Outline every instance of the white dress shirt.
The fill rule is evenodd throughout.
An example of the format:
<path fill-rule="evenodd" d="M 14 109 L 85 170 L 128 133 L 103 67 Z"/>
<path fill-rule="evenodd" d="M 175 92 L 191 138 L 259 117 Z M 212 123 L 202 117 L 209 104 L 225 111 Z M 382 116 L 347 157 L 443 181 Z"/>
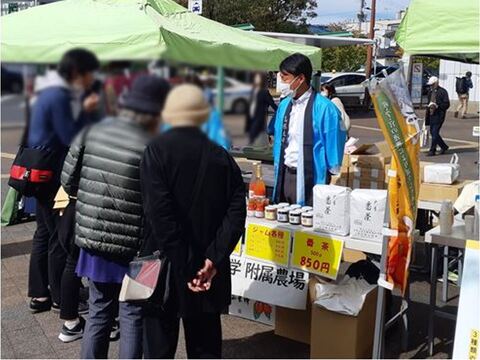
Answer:
<path fill-rule="evenodd" d="M 290 115 L 288 134 L 287 142 L 288 142 L 285 152 L 284 161 L 285 165 L 291 168 L 297 168 L 299 155 L 300 136 L 303 136 L 303 129 L 305 112 L 308 101 L 312 93 L 312 89 L 310 89 L 297 99 L 292 99 L 292 107 Z"/>

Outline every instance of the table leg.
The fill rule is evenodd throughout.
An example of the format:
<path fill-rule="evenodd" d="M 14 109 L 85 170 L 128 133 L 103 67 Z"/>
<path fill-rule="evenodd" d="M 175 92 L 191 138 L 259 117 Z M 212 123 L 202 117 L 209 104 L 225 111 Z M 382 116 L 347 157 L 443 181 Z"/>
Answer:
<path fill-rule="evenodd" d="M 459 249 L 458 257 L 459 255 L 458 261 L 458 265 L 457 263 L 458 269 L 458 275 L 457 286 L 461 286 L 461 281 L 463 273 L 463 261 L 464 251 L 461 249 Z"/>
<path fill-rule="evenodd" d="M 428 350 L 429 356 L 433 356 L 434 342 L 434 317 L 436 305 L 436 295 L 437 273 L 437 269 L 438 247 L 436 244 L 431 244 L 432 250 L 430 281 L 430 305 L 429 309 L 428 330 Z"/>
<path fill-rule="evenodd" d="M 385 294 L 386 290 L 380 285 L 378 288 L 376 314 L 375 322 L 374 343 L 373 351 L 372 355 L 372 359 L 383 359 L 385 327 Z"/>
<path fill-rule="evenodd" d="M 449 248 L 448 246 L 444 246 L 443 267 L 443 275 L 442 298 L 442 302 L 446 303 L 447 301 L 448 303 L 448 285 L 449 259 L 448 254 L 449 256 Z"/>

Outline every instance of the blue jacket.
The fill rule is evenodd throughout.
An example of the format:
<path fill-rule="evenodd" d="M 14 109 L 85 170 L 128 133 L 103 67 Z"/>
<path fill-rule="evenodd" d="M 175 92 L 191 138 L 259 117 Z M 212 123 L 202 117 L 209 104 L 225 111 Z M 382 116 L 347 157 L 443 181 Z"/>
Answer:
<path fill-rule="evenodd" d="M 229 150 L 231 145 L 230 140 L 227 135 L 219 112 L 215 108 L 211 108 L 210 116 L 206 123 L 203 124 L 201 128 L 210 140 L 214 142 L 218 145 L 223 147 L 224 149 Z M 170 124 L 163 123 L 160 129 L 161 132 L 165 132 L 171 128 Z"/>
<path fill-rule="evenodd" d="M 82 113 L 81 108 L 81 103 L 84 98 L 74 99 L 72 91 L 69 84 L 55 71 L 47 71 L 46 75 L 36 78 L 35 83 L 35 88 L 36 96 L 33 101 L 31 117 L 29 123 L 29 131 L 26 145 L 29 147 L 44 148 L 54 151 L 62 150 L 66 151 L 76 134 L 88 123 L 98 121 L 101 115 L 98 111 L 90 114 Z"/>
<path fill-rule="evenodd" d="M 231 145 L 230 140 L 227 135 L 219 112 L 214 108 L 212 108 L 208 121 L 202 126 L 202 130 L 208 137 L 212 141 L 221 146 L 227 150 L 229 150 Z"/>
<path fill-rule="evenodd" d="M 346 131 L 341 127 L 340 114 L 337 108 L 331 101 L 317 93 L 314 102 L 312 110 L 313 128 L 313 155 L 314 167 L 313 171 L 314 179 L 314 184 L 325 184 L 327 179 L 327 171 L 341 166 L 342 164 L 345 143 L 346 139 Z M 274 197 L 279 188 L 277 183 L 280 167 L 280 158 L 283 121 L 291 96 L 281 101 L 273 121 L 274 131 L 274 142 L 273 147 L 274 167 L 276 182 L 273 195 Z M 297 173 L 297 204 L 305 204 L 305 185 L 304 172 L 303 151 L 299 151 L 299 155 Z M 303 137 L 301 137 L 301 142 L 298 146 L 303 150 Z"/>

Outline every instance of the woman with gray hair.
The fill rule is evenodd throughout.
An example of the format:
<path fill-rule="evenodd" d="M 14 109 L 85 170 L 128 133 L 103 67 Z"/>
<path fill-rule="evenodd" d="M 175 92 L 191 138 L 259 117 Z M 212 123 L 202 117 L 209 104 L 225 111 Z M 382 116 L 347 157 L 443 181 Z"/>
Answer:
<path fill-rule="evenodd" d="M 142 319 L 140 306 L 129 303 L 117 304 L 122 280 L 128 269 L 128 264 L 139 251 L 143 233 L 143 209 L 140 186 L 140 162 L 147 143 L 157 132 L 160 116 L 164 101 L 169 90 L 169 84 L 164 80 L 155 76 L 144 75 L 137 78 L 133 84 L 132 89 L 122 101 L 122 109 L 117 117 L 106 119 L 81 133 L 74 142 L 66 159 L 62 175 L 62 185 L 70 196 L 76 196 L 75 243 L 80 249 L 76 271 L 78 277 L 87 277 L 89 284 L 89 317 L 84 330 L 81 358 L 107 358 L 110 332 L 114 323 L 117 306 L 119 311 L 121 335 L 119 358 L 142 358 Z M 68 329 L 65 325 L 62 331 L 66 336 L 75 331 L 82 333 L 85 321 L 79 317 L 77 329 Z"/>

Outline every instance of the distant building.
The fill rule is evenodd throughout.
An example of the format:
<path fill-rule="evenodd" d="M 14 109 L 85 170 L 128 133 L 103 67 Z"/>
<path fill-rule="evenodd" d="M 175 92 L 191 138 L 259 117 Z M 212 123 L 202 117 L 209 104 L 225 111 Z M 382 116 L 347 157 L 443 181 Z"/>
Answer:
<path fill-rule="evenodd" d="M 397 52 L 399 48 L 395 40 L 395 34 L 401 22 L 401 20 L 404 14 L 404 11 L 400 11 L 397 15 L 397 19 L 387 20 L 376 20 L 375 25 L 375 38 L 378 42 L 377 55 L 377 62 L 385 66 L 396 64 L 399 58 Z M 345 29 L 352 32 L 354 31 L 366 36 L 369 36 L 370 24 L 369 20 L 364 22 L 351 22 L 345 24 Z"/>

